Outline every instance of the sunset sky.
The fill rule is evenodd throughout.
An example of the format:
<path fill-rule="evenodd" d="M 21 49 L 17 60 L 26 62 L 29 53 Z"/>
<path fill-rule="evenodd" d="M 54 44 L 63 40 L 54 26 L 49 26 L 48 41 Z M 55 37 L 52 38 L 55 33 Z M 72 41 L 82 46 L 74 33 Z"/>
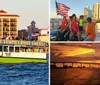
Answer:
<path fill-rule="evenodd" d="M 90 62 L 95 61 L 100 62 L 100 56 L 99 58 L 100 54 L 99 52 L 100 50 L 100 45 L 98 44 L 93 44 L 89 43 L 91 44 L 87 43 L 89 44 L 83 43 L 84 44 L 80 43 L 73 43 L 59 44 L 54 43 L 54 45 L 52 42 L 51 47 L 51 61 L 69 61 L 67 62 L 74 61 L 72 62 L 81 61 L 85 61 L 83 62 L 89 61 Z"/>

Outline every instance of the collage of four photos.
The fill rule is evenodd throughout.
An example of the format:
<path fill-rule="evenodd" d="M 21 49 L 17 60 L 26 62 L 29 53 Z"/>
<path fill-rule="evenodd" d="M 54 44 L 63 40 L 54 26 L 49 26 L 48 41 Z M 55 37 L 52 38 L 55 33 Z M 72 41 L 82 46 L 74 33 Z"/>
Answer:
<path fill-rule="evenodd" d="M 100 85 L 100 51 L 100 1 L 98 0 L 43 0 L 8 0 L 10 1 L 5 0 L 1 0 L 0 7 L 0 85 Z"/>

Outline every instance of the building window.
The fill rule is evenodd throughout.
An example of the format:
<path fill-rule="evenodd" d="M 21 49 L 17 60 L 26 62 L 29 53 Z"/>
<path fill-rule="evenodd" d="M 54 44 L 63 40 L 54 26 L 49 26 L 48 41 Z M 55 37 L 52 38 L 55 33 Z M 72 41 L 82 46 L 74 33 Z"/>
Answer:
<path fill-rule="evenodd" d="M 15 47 L 15 52 L 19 52 L 20 48 L 19 50 L 19 47 Z"/>
<path fill-rule="evenodd" d="M 14 47 L 10 47 L 10 52 L 14 52 Z"/>
<path fill-rule="evenodd" d="M 7 24 L 4 24 L 4 26 L 7 26 Z"/>
<path fill-rule="evenodd" d="M 6 27 L 3 27 L 3 31 L 6 31 Z"/>
<path fill-rule="evenodd" d="M 11 31 L 13 31 L 13 28 L 11 28 Z"/>
<path fill-rule="evenodd" d="M 16 26 L 13 24 L 11 24 L 11 26 Z"/>

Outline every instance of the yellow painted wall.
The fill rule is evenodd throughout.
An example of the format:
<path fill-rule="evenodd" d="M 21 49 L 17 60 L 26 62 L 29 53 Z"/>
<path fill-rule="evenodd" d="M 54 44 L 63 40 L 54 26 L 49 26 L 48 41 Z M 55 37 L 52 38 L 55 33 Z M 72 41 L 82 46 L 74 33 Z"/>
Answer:
<path fill-rule="evenodd" d="M 40 36 L 39 35 L 38 40 L 48 42 L 49 38 L 49 36 Z"/>

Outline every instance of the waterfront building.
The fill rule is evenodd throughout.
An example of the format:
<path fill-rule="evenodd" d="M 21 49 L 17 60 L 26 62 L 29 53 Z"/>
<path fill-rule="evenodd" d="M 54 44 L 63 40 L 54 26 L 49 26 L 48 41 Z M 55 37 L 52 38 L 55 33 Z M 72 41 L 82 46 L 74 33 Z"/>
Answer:
<path fill-rule="evenodd" d="M 60 18 L 56 19 L 58 18 L 51 18 L 50 21 L 50 29 L 58 28 L 60 26 L 62 19 Z"/>
<path fill-rule="evenodd" d="M 93 14 L 93 19 L 98 20 L 96 19 L 100 19 L 100 2 L 98 2 L 93 5 L 93 9 L 92 16 Z"/>
<path fill-rule="evenodd" d="M 22 38 L 20 39 L 27 38 L 28 37 L 28 33 L 26 29 L 20 29 L 22 30 L 18 30 L 18 37 Z"/>
<path fill-rule="evenodd" d="M 49 41 L 49 30 L 46 28 L 40 28 L 39 30 L 38 41 L 42 41 L 47 42 Z M 18 33 L 18 37 L 22 39 L 25 38 L 29 39 L 28 38 L 28 31 L 25 29 L 21 29 L 23 30 L 19 30 Z"/>
<path fill-rule="evenodd" d="M 18 36 L 18 17 L 20 17 L 16 14 L 9 14 L 5 11 L 4 10 L 0 10 L 0 38 L 5 38 L 9 36 L 11 36 L 15 38 Z"/>
<path fill-rule="evenodd" d="M 84 9 L 84 16 L 85 18 L 90 17 L 92 17 L 92 11 L 89 6 L 86 6 Z"/>
<path fill-rule="evenodd" d="M 44 28 L 38 30 L 40 30 L 40 35 L 38 36 L 38 40 L 41 41 L 48 42 L 49 40 L 49 30 Z"/>

